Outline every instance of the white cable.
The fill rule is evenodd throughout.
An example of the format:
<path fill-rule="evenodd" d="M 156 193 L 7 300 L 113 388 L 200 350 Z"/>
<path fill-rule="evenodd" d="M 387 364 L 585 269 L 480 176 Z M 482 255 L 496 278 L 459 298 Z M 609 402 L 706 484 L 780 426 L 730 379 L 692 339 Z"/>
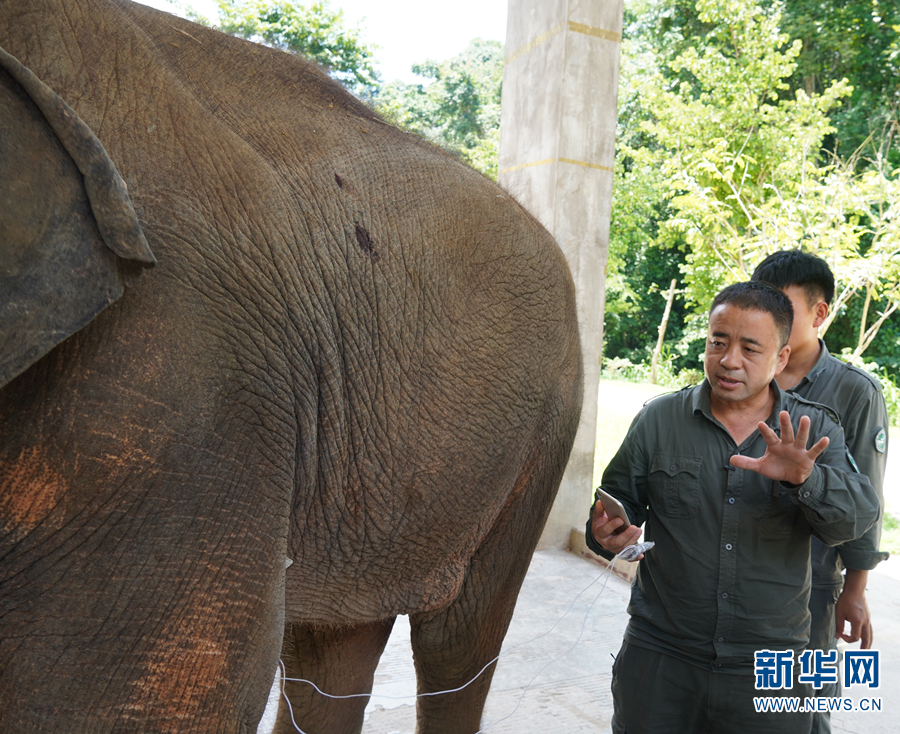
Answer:
<path fill-rule="evenodd" d="M 605 589 L 609 579 L 612 574 L 615 564 L 624 549 L 611 560 L 605 572 L 606 576 L 603 586 L 588 606 L 586 610 L 578 637 L 571 647 L 564 653 L 550 661 L 534 675 L 527 685 L 523 689 L 514 709 L 507 715 L 481 728 L 476 734 L 482 734 L 515 714 L 523 701 L 526 694 L 536 679 L 551 665 L 565 657 L 577 647 L 585 631 L 588 616 L 593 606 L 600 597 Z M 577 599 L 600 578 L 598 576 L 577 596 L 565 613 L 553 626 L 548 632 L 529 642 L 533 642 L 551 632 L 568 614 Z"/>
<path fill-rule="evenodd" d="M 300 734 L 306 734 L 303 731 L 295 721 L 293 709 L 289 699 L 285 692 L 285 683 L 288 679 L 286 677 L 286 668 L 283 661 L 279 659 L 279 665 L 281 673 L 281 693 L 283 698 L 287 705 L 290 716 L 291 722 L 295 729 Z"/>
<path fill-rule="evenodd" d="M 514 715 L 534 681 L 551 665 L 565 657 L 576 648 L 582 637 L 586 628 L 588 614 L 605 589 L 618 559 L 630 549 L 626 548 L 614 557 L 605 570 L 588 584 L 573 600 L 561 617 L 545 632 L 532 639 L 513 645 L 499 654 L 489 662 L 468 682 L 457 688 L 440 691 L 415 694 L 414 698 L 435 696 L 462 691 L 474 682 L 492 665 L 518 647 L 531 644 L 547 636 L 568 616 L 578 599 L 605 574 L 606 578 L 601 589 L 588 606 L 583 619 L 581 630 L 574 644 L 566 652 L 550 661 L 533 676 L 523 689 L 516 706 L 511 713 L 479 730 L 476 734 L 482 734 L 492 727 Z M 369 698 L 371 693 L 336 695 L 326 693 L 310 680 L 299 678 L 287 678 L 283 661 L 279 661 L 282 674 L 281 684 L 283 697 L 288 705 L 292 723 L 298 734 L 304 734 L 294 719 L 293 709 L 284 690 L 285 682 L 297 682 L 309 684 L 317 693 L 327 698 L 339 700 L 364 697 Z M 390 700 L 407 700 L 410 696 L 390 696 L 379 694 L 378 698 Z"/>

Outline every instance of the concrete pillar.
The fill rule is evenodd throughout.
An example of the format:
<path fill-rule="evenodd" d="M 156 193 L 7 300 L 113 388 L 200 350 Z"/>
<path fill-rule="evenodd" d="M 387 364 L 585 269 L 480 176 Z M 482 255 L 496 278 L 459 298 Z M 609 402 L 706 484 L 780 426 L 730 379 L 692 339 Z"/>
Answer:
<path fill-rule="evenodd" d="M 555 237 L 568 258 L 578 292 L 580 329 L 585 362 L 585 393 L 581 421 L 569 464 L 539 547 L 566 547 L 572 527 L 584 527 L 590 503 L 597 416 L 597 396 L 603 329 L 603 314 L 612 190 L 623 0 L 509 0 L 499 148 L 499 183 L 529 209 Z"/>

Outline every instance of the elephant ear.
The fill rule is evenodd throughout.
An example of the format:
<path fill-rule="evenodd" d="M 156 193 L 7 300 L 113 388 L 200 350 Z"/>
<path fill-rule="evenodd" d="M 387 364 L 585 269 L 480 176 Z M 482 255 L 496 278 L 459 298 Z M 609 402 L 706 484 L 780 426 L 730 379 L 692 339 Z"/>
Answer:
<path fill-rule="evenodd" d="M 29 70 L 0 47 L 0 386 L 5 385 L 123 295 L 124 285 L 156 262 L 142 231 L 122 179 L 100 142 L 75 112 Z"/>

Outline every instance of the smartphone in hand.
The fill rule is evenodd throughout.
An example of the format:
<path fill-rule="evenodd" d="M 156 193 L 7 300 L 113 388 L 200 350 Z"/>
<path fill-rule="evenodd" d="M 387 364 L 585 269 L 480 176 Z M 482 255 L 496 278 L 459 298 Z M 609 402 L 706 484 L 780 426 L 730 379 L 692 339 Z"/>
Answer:
<path fill-rule="evenodd" d="M 618 517 L 624 521 L 623 529 L 631 525 L 626 512 L 621 502 L 600 488 L 596 488 L 595 498 L 600 500 L 607 515 L 611 519 Z"/>

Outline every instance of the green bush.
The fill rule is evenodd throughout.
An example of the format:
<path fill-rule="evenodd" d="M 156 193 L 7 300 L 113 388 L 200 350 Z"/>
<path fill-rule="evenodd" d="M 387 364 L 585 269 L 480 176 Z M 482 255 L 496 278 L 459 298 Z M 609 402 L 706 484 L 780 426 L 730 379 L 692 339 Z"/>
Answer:
<path fill-rule="evenodd" d="M 900 426 L 900 389 L 895 378 L 887 370 L 876 363 L 850 359 L 850 349 L 843 349 L 841 357 L 845 361 L 852 362 L 878 380 L 881 385 L 887 408 L 890 425 Z M 687 369 L 677 370 L 675 357 L 668 349 L 664 349 L 657 370 L 657 384 L 673 389 L 699 384 L 705 378 L 701 369 Z M 650 383 L 651 367 L 649 362 L 635 363 L 626 358 L 610 358 L 603 361 L 602 376 L 608 379 L 616 379 L 639 383 Z"/>
<path fill-rule="evenodd" d="M 900 519 L 895 515 L 886 511 L 884 515 L 881 540 L 880 545 L 880 550 L 890 552 L 893 554 L 900 554 Z"/>
<path fill-rule="evenodd" d="M 889 417 L 890 425 L 896 426 L 900 425 L 900 390 L 895 379 L 889 374 L 885 368 L 881 368 L 879 372 L 873 374 L 881 383 Z"/>
<path fill-rule="evenodd" d="M 697 384 L 703 380 L 704 376 L 702 370 L 692 369 L 677 370 L 675 356 L 664 349 L 663 354 L 657 366 L 657 384 L 661 386 L 676 389 Z M 608 379 L 616 379 L 639 383 L 650 383 L 651 371 L 651 366 L 649 362 L 635 364 L 626 358 L 611 358 L 603 361 L 602 376 Z"/>

